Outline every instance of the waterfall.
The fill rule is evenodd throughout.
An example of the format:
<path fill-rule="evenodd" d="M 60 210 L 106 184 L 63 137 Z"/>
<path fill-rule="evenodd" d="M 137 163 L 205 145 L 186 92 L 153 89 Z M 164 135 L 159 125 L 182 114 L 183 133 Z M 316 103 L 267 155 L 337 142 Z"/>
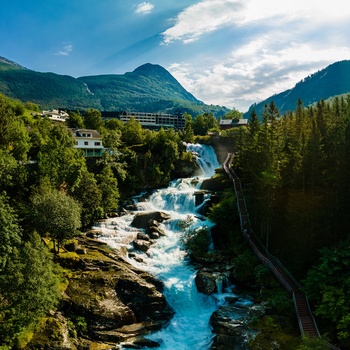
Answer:
<path fill-rule="evenodd" d="M 132 264 L 151 273 L 163 282 L 165 287 L 163 292 L 168 302 L 176 313 L 167 327 L 146 337 L 160 343 L 160 349 L 203 350 L 209 350 L 212 336 L 209 320 L 211 315 L 219 306 L 225 302 L 225 298 L 217 294 L 209 296 L 198 292 L 194 281 L 196 272 L 189 262 L 183 242 L 186 234 L 183 228 L 185 223 L 188 231 L 204 227 L 210 227 L 214 224 L 204 218 L 200 217 L 196 212 L 194 193 L 199 187 L 202 180 L 213 175 L 219 165 L 212 147 L 195 144 L 186 144 L 188 150 L 195 154 L 203 174 L 197 179 L 190 178 L 176 180 L 170 183 L 168 188 L 156 190 L 146 201 L 139 201 L 137 196 L 134 200 L 139 211 L 147 212 L 156 210 L 168 213 L 172 218 L 160 224 L 166 235 L 157 240 L 146 253 L 135 251 L 141 259 L 129 259 Z M 106 220 L 102 239 L 115 248 L 126 247 L 130 250 L 134 250 L 130 243 L 139 230 L 129 227 L 134 215 L 128 214 L 121 217 Z M 223 284 L 220 284 L 220 292 L 223 288 Z"/>
<path fill-rule="evenodd" d="M 196 156 L 197 162 L 201 170 L 204 177 L 209 177 L 215 174 L 214 173 L 216 168 L 220 167 L 214 149 L 210 146 L 199 144 L 185 143 L 187 151 L 190 152 Z"/>

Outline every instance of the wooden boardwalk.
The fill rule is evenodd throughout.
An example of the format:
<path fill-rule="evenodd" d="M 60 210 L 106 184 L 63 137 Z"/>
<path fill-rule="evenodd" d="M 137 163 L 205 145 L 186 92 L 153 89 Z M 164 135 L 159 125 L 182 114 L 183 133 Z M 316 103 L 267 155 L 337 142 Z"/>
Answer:
<path fill-rule="evenodd" d="M 267 266 L 290 294 L 293 300 L 301 334 L 311 337 L 321 337 L 315 320 L 311 311 L 307 297 L 303 291 L 301 286 L 285 268 L 278 259 L 269 253 L 254 233 L 250 225 L 249 217 L 240 179 L 238 177 L 230 165 L 233 154 L 229 154 L 223 164 L 224 169 L 233 182 L 234 188 L 236 195 L 237 204 L 242 232 L 252 250 L 262 263 Z M 329 344 L 332 349 L 338 349 L 336 348 Z"/>

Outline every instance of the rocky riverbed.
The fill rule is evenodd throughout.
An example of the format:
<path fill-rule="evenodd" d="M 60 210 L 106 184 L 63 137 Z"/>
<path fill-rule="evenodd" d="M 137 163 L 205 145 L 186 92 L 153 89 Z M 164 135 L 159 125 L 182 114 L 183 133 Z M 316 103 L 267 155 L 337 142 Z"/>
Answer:
<path fill-rule="evenodd" d="M 165 326 L 173 316 L 173 311 L 162 294 L 163 284 L 150 274 L 136 268 L 127 261 L 127 251 L 111 249 L 107 244 L 83 234 L 66 247 L 70 252 L 62 253 L 58 261 L 68 274 L 68 284 L 63 294 L 63 299 L 58 309 L 52 312 L 26 348 L 29 349 L 117 349 L 121 344 L 125 348 L 154 348 L 160 346 L 155 342 L 147 339 L 147 335 Z M 247 341 L 252 333 L 248 326 L 251 308 L 246 305 L 239 305 L 239 298 L 232 298 L 227 305 L 221 307 L 212 315 L 211 322 L 214 336 L 211 349 L 247 349 Z M 209 261 L 194 261 L 198 269 L 196 284 L 199 291 L 208 294 L 216 292 L 215 276 L 219 273 L 230 274 L 233 268 L 224 263 L 219 255 Z M 159 213 L 151 213 L 147 217 L 140 215 L 135 217 L 134 227 L 145 228 L 145 234 L 138 234 L 134 241 L 134 246 L 142 250 L 163 234 L 157 227 L 158 221 L 166 220 L 166 215 Z"/>

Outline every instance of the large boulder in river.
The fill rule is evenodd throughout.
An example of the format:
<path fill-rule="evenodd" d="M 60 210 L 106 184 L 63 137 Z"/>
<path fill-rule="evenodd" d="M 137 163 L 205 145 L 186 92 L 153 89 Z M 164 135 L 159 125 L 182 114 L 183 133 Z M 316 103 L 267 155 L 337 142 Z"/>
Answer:
<path fill-rule="evenodd" d="M 203 269 L 199 270 L 196 276 L 195 281 L 197 288 L 198 291 L 205 294 L 209 295 L 214 293 L 217 291 L 216 278 L 212 273 L 208 272 Z"/>
<path fill-rule="evenodd" d="M 165 236 L 165 234 L 164 230 L 157 226 L 152 225 L 152 226 L 147 227 L 146 230 L 147 235 L 152 239 L 156 239 L 162 236 Z"/>
<path fill-rule="evenodd" d="M 146 240 L 141 239 L 137 239 L 133 241 L 133 245 L 136 250 L 139 250 L 143 252 L 147 252 L 151 245 L 151 242 Z"/>
<path fill-rule="evenodd" d="M 210 350 L 245 350 L 249 349 L 248 342 L 252 330 L 247 326 L 249 310 L 246 308 L 233 304 L 229 304 L 218 307 L 220 308 L 211 315 L 210 323 L 213 328 L 212 332 L 215 334 Z"/>
<path fill-rule="evenodd" d="M 170 219 L 170 215 L 167 214 L 163 212 L 157 211 L 153 211 L 155 212 L 141 213 L 137 213 L 134 218 L 131 224 L 131 226 L 144 229 L 148 227 L 150 221 L 154 220 L 158 222 L 162 222 L 166 220 Z"/>

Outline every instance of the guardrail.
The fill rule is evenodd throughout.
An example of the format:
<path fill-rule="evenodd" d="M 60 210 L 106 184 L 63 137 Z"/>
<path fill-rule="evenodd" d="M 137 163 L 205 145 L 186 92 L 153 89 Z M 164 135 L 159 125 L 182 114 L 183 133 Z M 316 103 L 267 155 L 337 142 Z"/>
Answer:
<path fill-rule="evenodd" d="M 231 167 L 231 162 L 233 157 L 233 153 L 229 153 L 226 158 L 223 164 L 223 168 L 229 177 L 233 182 L 237 203 L 237 207 L 240 219 L 241 229 L 244 236 L 252 250 L 261 262 L 268 267 L 288 292 L 291 294 L 297 317 L 300 331 L 302 335 L 316 336 L 321 337 L 314 317 L 311 310 L 307 296 L 302 290 L 302 287 L 276 257 L 269 253 L 267 249 L 251 229 L 250 222 L 242 187 L 240 179 Z M 331 344 L 327 343 L 326 344 L 330 349 L 341 350 Z M 301 314 L 301 311 L 305 311 L 307 314 Z M 306 305 L 306 311 L 304 309 Z"/>

